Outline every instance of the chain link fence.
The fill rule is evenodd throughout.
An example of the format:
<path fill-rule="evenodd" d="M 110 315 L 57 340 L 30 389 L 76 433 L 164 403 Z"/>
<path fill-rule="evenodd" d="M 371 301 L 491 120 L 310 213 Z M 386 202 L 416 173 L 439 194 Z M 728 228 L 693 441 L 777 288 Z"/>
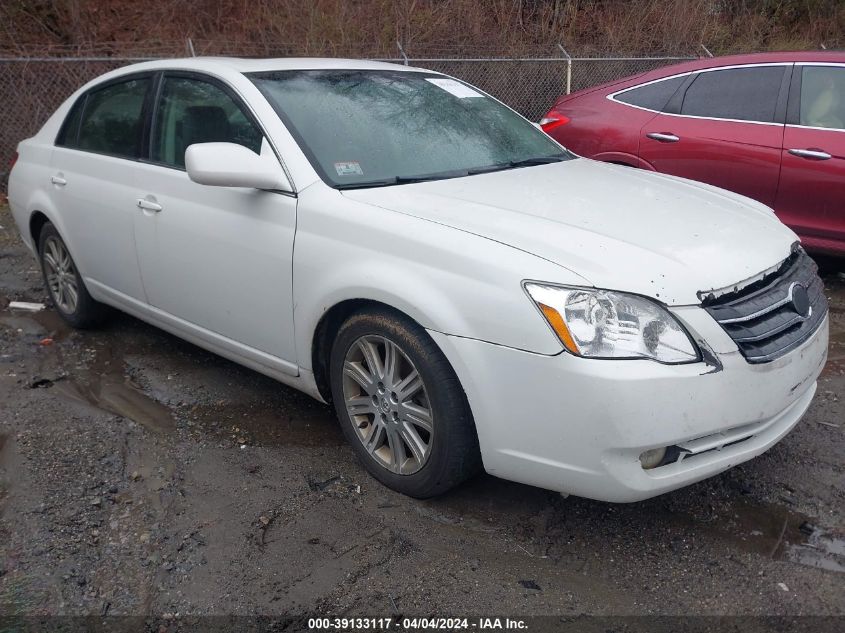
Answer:
<path fill-rule="evenodd" d="M 428 58 L 407 60 L 410 65 L 428 69 L 454 76 L 478 87 L 502 101 L 530 120 L 537 121 L 547 112 L 557 97 L 567 92 L 579 90 L 689 59 L 680 57 L 609 57 L 605 58 L 504 58 L 442 59 Z"/>
<path fill-rule="evenodd" d="M 557 97 L 569 89 L 573 91 L 686 60 L 692 57 L 569 57 L 561 47 L 558 56 L 485 56 L 471 57 L 407 56 L 400 45 L 398 58 L 372 54 L 368 56 L 399 64 L 406 64 L 449 74 L 475 85 L 504 102 L 534 122 L 543 116 Z M 162 55 L 153 55 L 145 51 L 139 56 L 90 56 L 68 55 L 0 57 L 0 191 L 6 191 L 9 165 L 18 142 L 34 134 L 58 106 L 82 84 L 108 71 L 139 61 L 173 56 L 174 50 Z M 182 54 L 211 52 L 202 49 L 195 51 L 194 44 L 189 41 Z M 269 51 L 270 55 L 283 56 L 282 51 Z M 226 50 L 227 53 L 245 52 Z"/>

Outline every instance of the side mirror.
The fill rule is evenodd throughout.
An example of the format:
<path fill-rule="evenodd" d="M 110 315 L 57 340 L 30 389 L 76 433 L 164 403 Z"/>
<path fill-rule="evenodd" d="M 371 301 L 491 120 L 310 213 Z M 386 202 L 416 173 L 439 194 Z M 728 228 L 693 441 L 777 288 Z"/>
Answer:
<path fill-rule="evenodd" d="M 199 184 L 229 187 L 245 187 L 258 189 L 292 191 L 292 187 L 268 142 L 264 138 L 261 148 L 261 154 L 257 154 L 244 146 L 227 142 L 214 142 L 193 144 L 188 147 L 185 153 L 185 166 L 189 178 Z"/>

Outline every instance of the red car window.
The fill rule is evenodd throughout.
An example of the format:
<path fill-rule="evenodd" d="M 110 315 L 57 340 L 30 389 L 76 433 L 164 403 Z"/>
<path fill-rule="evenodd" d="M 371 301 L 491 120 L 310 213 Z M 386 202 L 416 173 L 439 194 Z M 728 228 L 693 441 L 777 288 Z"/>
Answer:
<path fill-rule="evenodd" d="M 621 92 L 613 98 L 617 101 L 655 111 L 661 111 L 675 93 L 687 79 L 686 74 L 648 84 Z"/>
<path fill-rule="evenodd" d="M 800 124 L 805 126 L 838 129 L 845 129 L 845 67 L 808 66 L 803 69 L 801 89 Z"/>
<path fill-rule="evenodd" d="M 700 117 L 767 122 L 773 123 L 781 85 L 786 66 L 757 66 L 753 67 L 729 69 L 700 73 L 686 91 L 680 114 Z"/>

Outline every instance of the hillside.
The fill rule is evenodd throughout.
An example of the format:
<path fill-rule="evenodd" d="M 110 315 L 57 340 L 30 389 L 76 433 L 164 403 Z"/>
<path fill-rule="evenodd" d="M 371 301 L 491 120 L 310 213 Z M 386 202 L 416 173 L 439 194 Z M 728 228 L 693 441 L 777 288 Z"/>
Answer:
<path fill-rule="evenodd" d="M 181 50 L 189 37 L 211 52 L 371 55 L 395 53 L 397 40 L 412 54 L 447 55 L 483 52 L 550 51 L 561 41 L 573 54 L 624 53 L 699 53 L 701 42 L 717 54 L 738 51 L 845 47 L 845 2 L 834 0 L 566 0 L 172 0 L 142 3 L 126 0 L 5 0 L 0 6 L 0 49 L 4 54 L 101 49 L 118 52 L 139 50 L 168 52 L 176 46 Z"/>

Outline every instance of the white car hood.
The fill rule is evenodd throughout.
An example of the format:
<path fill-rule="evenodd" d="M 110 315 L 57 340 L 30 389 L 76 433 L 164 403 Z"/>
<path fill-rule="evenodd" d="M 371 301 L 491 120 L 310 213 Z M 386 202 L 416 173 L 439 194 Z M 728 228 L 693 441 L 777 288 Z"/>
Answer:
<path fill-rule="evenodd" d="M 757 275 L 786 258 L 797 236 L 780 222 L 768 208 L 749 199 L 716 188 L 686 180 L 585 159 L 578 159 L 565 162 L 416 184 L 343 191 L 349 198 L 442 224 L 500 242 L 559 264 L 598 287 L 627 291 L 653 297 L 669 305 L 700 304 L 698 292 L 726 288 Z"/>

